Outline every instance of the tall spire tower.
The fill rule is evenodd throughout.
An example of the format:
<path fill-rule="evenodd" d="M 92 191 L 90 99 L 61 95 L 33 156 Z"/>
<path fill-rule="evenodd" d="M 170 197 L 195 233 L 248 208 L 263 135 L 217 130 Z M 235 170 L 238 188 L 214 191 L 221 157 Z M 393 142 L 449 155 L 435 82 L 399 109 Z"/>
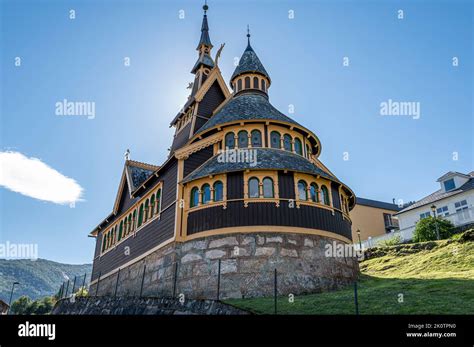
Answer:
<path fill-rule="evenodd" d="M 199 56 L 191 72 L 196 75 L 191 94 L 192 97 L 201 86 L 204 82 L 208 75 L 210 71 L 215 65 L 214 61 L 210 55 L 213 46 L 210 39 L 209 32 L 209 28 L 207 16 L 207 12 L 209 8 L 207 1 L 203 7 L 204 13 L 201 28 L 201 35 L 200 40 L 196 49 L 198 52 Z"/>

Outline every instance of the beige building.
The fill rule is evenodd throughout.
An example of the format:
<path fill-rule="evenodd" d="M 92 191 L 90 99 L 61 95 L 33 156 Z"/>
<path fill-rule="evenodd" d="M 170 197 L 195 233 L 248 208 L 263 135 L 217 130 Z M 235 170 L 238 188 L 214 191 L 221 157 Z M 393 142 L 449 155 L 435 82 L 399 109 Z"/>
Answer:
<path fill-rule="evenodd" d="M 396 204 L 361 198 L 357 198 L 355 207 L 353 209 L 350 213 L 350 217 L 352 221 L 352 238 L 354 243 L 359 242 L 359 237 L 357 231 L 360 230 L 360 240 L 362 241 L 366 240 L 370 237 L 380 236 L 399 228 L 398 227 L 398 219 L 394 217 L 394 214 L 401 210 Z"/>

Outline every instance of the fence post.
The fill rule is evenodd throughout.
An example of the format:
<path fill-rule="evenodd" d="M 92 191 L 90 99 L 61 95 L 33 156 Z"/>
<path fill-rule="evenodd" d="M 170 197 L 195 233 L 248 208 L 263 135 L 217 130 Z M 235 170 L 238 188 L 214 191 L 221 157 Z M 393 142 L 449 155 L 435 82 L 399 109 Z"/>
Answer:
<path fill-rule="evenodd" d="M 69 284 L 70 281 L 68 279 L 67 284 L 65 296 L 66 298 L 68 294 Z"/>
<path fill-rule="evenodd" d="M 58 299 L 62 299 L 63 289 L 64 289 L 63 286 L 64 288 L 64 283 L 60 286 L 58 294 Z"/>
<path fill-rule="evenodd" d="M 95 295 L 97 298 L 98 293 L 100 280 L 101 276 L 101 272 L 100 271 L 98 277 L 97 281 L 96 290 L 96 295 Z"/>
<path fill-rule="evenodd" d="M 144 264 L 144 266 L 142 278 L 140 290 L 140 297 L 142 297 L 142 293 L 143 289 L 144 280 L 146 269 L 146 264 Z"/>
<path fill-rule="evenodd" d="M 220 282 L 221 266 L 221 259 L 218 259 L 218 269 L 217 286 L 217 300 L 221 299 L 220 298 Z"/>
<path fill-rule="evenodd" d="M 71 294 L 74 294 L 74 292 L 76 281 L 77 276 L 75 276 L 73 283 Z"/>
<path fill-rule="evenodd" d="M 115 288 L 114 297 L 116 297 L 118 286 L 119 279 L 120 273 L 120 267 L 118 270 L 116 282 Z"/>
<path fill-rule="evenodd" d="M 277 312 L 277 270 L 275 267 L 274 274 L 274 313 L 276 316 Z"/>
<path fill-rule="evenodd" d="M 178 264 L 176 261 L 175 264 L 174 278 L 173 285 L 173 297 L 174 299 L 176 295 L 177 283 L 177 278 L 178 268 Z"/>
<path fill-rule="evenodd" d="M 354 295 L 355 307 L 355 311 L 356 315 L 359 315 L 358 297 L 358 295 L 357 280 L 356 282 L 355 280 L 354 285 Z"/>

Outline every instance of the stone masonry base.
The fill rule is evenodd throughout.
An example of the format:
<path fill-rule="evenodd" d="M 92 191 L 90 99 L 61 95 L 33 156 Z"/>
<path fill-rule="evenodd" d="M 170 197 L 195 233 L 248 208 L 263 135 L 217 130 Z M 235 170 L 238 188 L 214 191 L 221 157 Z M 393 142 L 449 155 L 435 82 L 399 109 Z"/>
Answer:
<path fill-rule="evenodd" d="M 312 293 L 336 289 L 353 282 L 357 277 L 359 270 L 357 258 L 327 256 L 326 245 L 346 245 L 341 242 L 327 237 L 306 234 L 276 233 L 259 233 L 231 234 L 206 237 L 182 243 L 171 243 L 147 256 L 143 259 L 121 270 L 117 280 L 117 272 L 100 280 L 98 290 L 96 281 L 90 288 L 89 295 L 96 295 L 137 296 L 162 297 L 180 296 L 186 299 L 216 299 L 219 285 L 219 299 L 270 296 L 274 293 L 274 273 L 277 269 L 277 290 L 279 295 Z M 220 259 L 220 281 L 218 277 Z"/>

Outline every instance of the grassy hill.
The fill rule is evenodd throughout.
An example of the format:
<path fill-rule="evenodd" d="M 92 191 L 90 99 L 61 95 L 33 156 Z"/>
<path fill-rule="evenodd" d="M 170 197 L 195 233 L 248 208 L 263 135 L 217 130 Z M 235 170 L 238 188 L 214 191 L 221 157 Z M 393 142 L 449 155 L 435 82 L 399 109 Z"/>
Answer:
<path fill-rule="evenodd" d="M 425 243 L 393 246 L 382 249 L 373 258 L 360 262 L 361 274 L 358 287 L 359 314 L 472 314 L 474 310 L 474 240 L 461 242 L 458 236 L 456 239 Z M 278 314 L 355 314 L 354 295 L 354 288 L 352 286 L 335 292 L 297 296 L 292 304 L 285 295 L 277 299 Z M 227 300 L 231 304 L 261 314 L 273 314 L 274 310 L 273 298 L 255 298 L 257 299 Z"/>
<path fill-rule="evenodd" d="M 13 301 L 22 295 L 28 295 L 31 299 L 35 299 L 55 294 L 58 290 L 61 284 L 69 278 L 72 282 L 75 276 L 82 276 L 77 285 L 82 284 L 82 279 L 85 273 L 87 273 L 87 281 L 90 277 L 92 264 L 76 265 L 64 264 L 42 259 L 34 260 L 10 260 L 0 259 L 0 298 L 6 302 L 9 300 L 12 283 L 15 281 L 21 283 L 15 287 Z"/>

